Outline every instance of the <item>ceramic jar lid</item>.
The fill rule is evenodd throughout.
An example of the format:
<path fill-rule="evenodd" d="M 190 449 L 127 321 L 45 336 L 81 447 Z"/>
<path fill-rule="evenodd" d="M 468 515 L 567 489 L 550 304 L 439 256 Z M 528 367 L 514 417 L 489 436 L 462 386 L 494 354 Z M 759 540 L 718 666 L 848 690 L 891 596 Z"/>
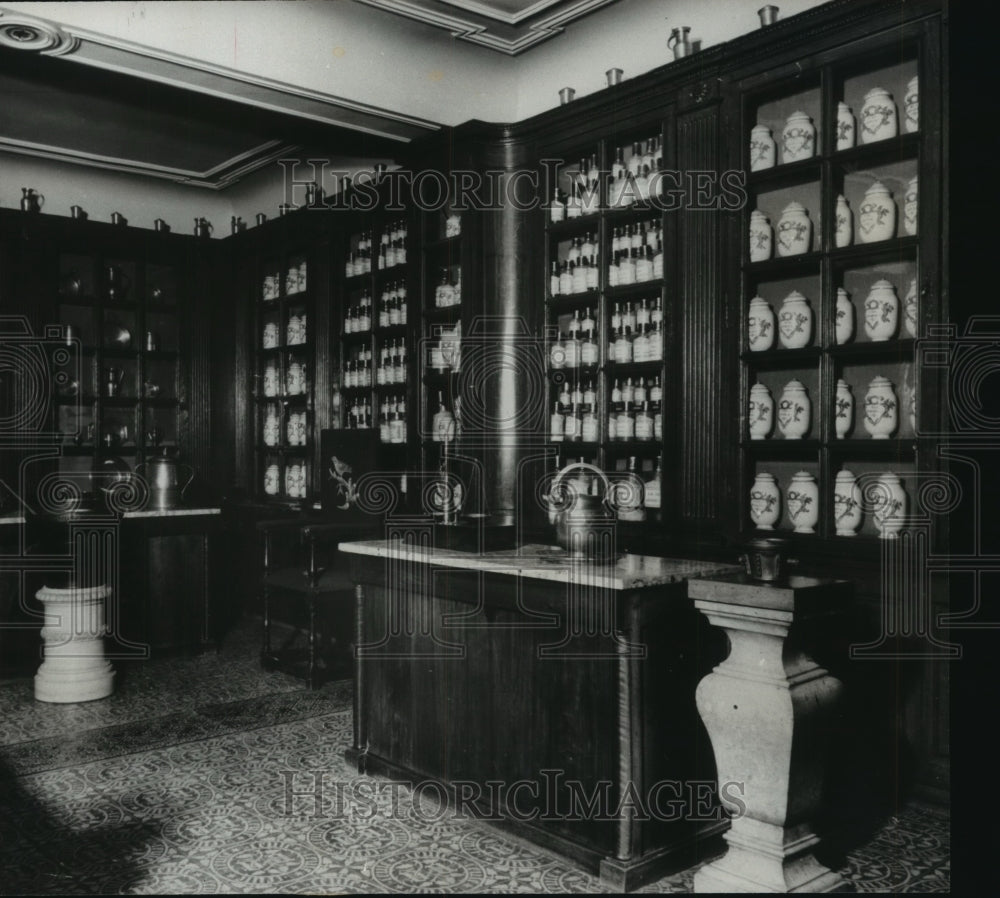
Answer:
<path fill-rule="evenodd" d="M 891 94 L 887 89 L 880 87 L 874 87 L 867 92 L 864 97 L 864 101 L 877 97 L 887 97 L 891 98 Z"/>
<path fill-rule="evenodd" d="M 784 298 L 783 303 L 804 303 L 807 301 L 804 295 L 797 290 L 793 290 Z"/>
<path fill-rule="evenodd" d="M 805 392 L 805 387 L 801 382 L 795 379 L 794 379 L 785 384 L 784 391 L 789 392 Z"/>
<path fill-rule="evenodd" d="M 871 185 L 866 191 L 866 196 L 873 195 L 878 195 L 891 196 L 891 193 L 887 187 L 880 181 L 876 180 Z"/>
<path fill-rule="evenodd" d="M 792 216 L 797 215 L 808 216 L 808 213 L 805 207 L 801 204 L 795 201 L 788 204 L 784 209 L 781 216 Z"/>
<path fill-rule="evenodd" d="M 768 222 L 769 220 L 765 214 L 759 209 L 754 209 L 751 213 L 751 220 Z"/>

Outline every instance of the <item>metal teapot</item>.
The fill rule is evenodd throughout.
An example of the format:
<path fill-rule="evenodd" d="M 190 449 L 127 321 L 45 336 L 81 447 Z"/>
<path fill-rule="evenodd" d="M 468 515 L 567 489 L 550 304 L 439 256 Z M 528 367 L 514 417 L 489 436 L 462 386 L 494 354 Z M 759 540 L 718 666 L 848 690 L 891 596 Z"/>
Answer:
<path fill-rule="evenodd" d="M 183 498 L 183 494 L 194 478 L 194 470 L 190 466 L 179 463 L 176 458 L 167 455 L 165 450 L 163 455 L 151 458 L 136 467 L 136 473 L 142 473 L 149 487 L 149 507 L 160 510 L 173 508 L 180 504 Z M 181 485 L 181 468 L 187 473 L 187 480 Z"/>
<path fill-rule="evenodd" d="M 30 212 L 40 212 L 45 200 L 44 195 L 40 194 L 33 188 L 22 187 L 22 197 L 20 201 L 20 205 L 21 211 Z"/>
<path fill-rule="evenodd" d="M 567 465 L 556 474 L 549 494 L 554 512 L 557 543 L 574 558 L 590 558 L 607 553 L 602 536 L 610 533 L 615 526 L 616 514 L 610 504 L 611 487 L 606 475 L 597 467 L 583 461 Z M 578 469 L 591 472 L 604 484 L 601 495 L 592 495 L 584 488 L 582 478 L 567 482 L 567 474 Z"/>

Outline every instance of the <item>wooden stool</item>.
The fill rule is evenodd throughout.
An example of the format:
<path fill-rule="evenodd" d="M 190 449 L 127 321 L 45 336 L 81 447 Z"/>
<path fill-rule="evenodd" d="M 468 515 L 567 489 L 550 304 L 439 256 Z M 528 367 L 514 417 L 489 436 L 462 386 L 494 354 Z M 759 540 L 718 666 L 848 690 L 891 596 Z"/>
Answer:
<path fill-rule="evenodd" d="M 59 588 L 42 587 L 35 595 L 45 608 L 45 621 L 41 633 L 44 644 L 44 659 L 34 678 L 35 699 L 42 702 L 65 703 L 83 702 L 105 698 L 113 692 L 115 673 L 105 656 L 104 637 L 106 633 L 105 601 L 112 591 L 106 586 Z"/>

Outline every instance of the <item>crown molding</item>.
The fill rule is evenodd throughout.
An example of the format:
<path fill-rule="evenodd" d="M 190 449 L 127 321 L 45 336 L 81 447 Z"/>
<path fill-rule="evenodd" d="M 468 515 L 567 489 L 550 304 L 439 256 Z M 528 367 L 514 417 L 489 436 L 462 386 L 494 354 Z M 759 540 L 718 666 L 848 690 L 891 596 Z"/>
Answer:
<path fill-rule="evenodd" d="M 0 151 L 128 174 L 170 180 L 176 183 L 216 190 L 221 190 L 236 182 L 246 175 L 298 149 L 296 145 L 280 141 L 270 141 L 232 157 L 209 169 L 202 171 L 182 169 L 74 150 L 66 148 L 11 139 L 0 136 Z"/>
<path fill-rule="evenodd" d="M 360 132 L 405 144 L 439 129 L 437 123 L 323 92 L 302 88 L 289 83 L 259 76 L 75 27 L 65 26 L 21 14 L 15 10 L 0 8 L 0 45 L 15 50 L 62 56 L 71 61 L 152 81 L 332 126 Z"/>
<path fill-rule="evenodd" d="M 508 55 L 515 56 L 562 32 L 569 23 L 617 0 L 540 0 L 527 9 L 512 15 L 504 15 L 484 4 L 470 0 L 442 3 L 431 0 L 356 0 L 366 5 L 449 31 L 452 36 Z M 491 21 L 499 21 L 514 33 L 510 35 L 501 34 L 492 29 Z M 465 9 L 469 15 L 461 16 L 460 9 Z M 445 6 L 453 8 L 454 12 L 446 12 Z"/>

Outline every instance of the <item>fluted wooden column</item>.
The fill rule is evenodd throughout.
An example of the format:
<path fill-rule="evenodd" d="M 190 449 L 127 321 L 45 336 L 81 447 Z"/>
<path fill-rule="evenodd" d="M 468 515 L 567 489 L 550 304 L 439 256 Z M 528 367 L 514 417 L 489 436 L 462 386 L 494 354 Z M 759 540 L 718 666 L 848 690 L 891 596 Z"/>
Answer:
<path fill-rule="evenodd" d="M 741 573 L 688 582 L 688 593 L 713 625 L 724 628 L 732 646 L 729 656 L 699 683 L 696 704 L 713 744 L 722 801 L 733 815 L 726 854 L 697 871 L 694 882 L 695 892 L 828 892 L 843 886 L 841 877 L 818 862 L 812 853 L 819 840 L 812 827 L 821 797 L 833 711 L 843 686 L 789 637 L 791 626 L 847 606 L 851 587 L 845 582 L 793 576 L 779 583 L 759 583 Z M 744 806 L 733 802 L 738 795 Z"/>

